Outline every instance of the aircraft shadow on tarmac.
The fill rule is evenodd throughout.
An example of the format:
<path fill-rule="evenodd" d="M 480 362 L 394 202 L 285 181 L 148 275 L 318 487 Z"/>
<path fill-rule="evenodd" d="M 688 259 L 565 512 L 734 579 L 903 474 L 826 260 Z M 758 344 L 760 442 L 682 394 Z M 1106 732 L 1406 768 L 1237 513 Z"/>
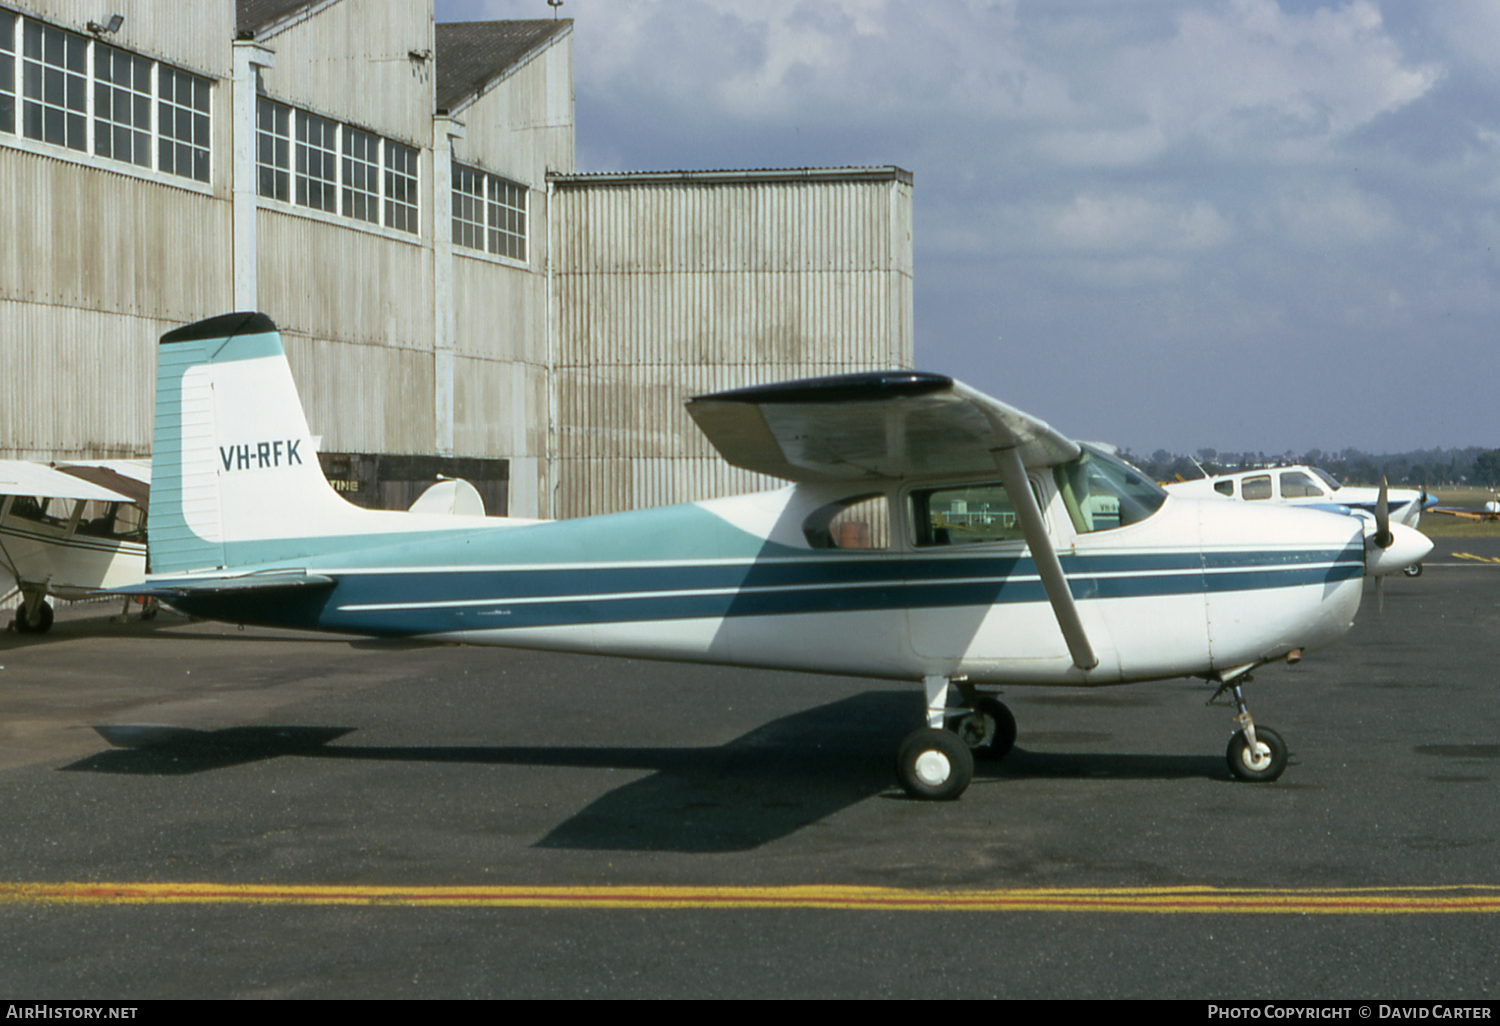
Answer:
<path fill-rule="evenodd" d="M 874 796 L 907 802 L 894 780 L 891 765 L 895 748 L 920 713 L 921 699 L 908 692 L 868 692 L 773 721 L 723 745 L 703 747 L 518 746 L 367 746 L 330 744 L 357 729 L 343 726 L 245 726 L 210 731 L 162 725 L 109 725 L 95 728 L 114 748 L 63 767 L 64 771 L 161 776 L 193 774 L 286 756 L 325 759 L 640 770 L 650 774 L 608 791 L 551 830 L 536 846 L 569 849 L 698 852 L 748 851 L 797 831 Z M 968 801 L 982 800 L 982 784 L 1025 779 L 1131 780 L 1230 779 L 1222 757 L 1207 755 L 1162 755 L 1038 752 L 1017 747 L 1003 763 L 979 763 Z"/>

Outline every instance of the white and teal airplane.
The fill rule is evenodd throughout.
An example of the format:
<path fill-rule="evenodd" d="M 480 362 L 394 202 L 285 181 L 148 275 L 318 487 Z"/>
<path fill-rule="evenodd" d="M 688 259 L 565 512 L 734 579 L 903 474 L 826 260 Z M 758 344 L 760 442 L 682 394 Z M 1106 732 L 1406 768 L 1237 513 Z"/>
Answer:
<path fill-rule="evenodd" d="M 897 776 L 910 795 L 938 799 L 956 798 L 970 783 L 975 758 L 1001 758 L 1016 739 L 1013 715 L 982 686 L 1101 686 L 1199 676 L 1232 693 L 1239 713 L 1226 757 L 1235 776 L 1256 782 L 1278 778 L 1288 758 L 1282 738 L 1249 717 L 1240 688 L 1254 668 L 1331 643 L 1348 629 L 1360 602 L 1363 577 L 1429 543 L 1397 524 L 1369 544 L 1358 520 L 1330 512 L 1173 498 L 1131 466 L 947 377 L 921 372 L 881 371 L 753 387 L 692 398 L 687 411 L 730 463 L 792 482 L 778 491 L 556 522 L 364 510 L 347 503 L 325 482 L 275 325 L 264 314 L 236 312 L 165 334 L 159 352 L 147 582 L 133 592 L 155 595 L 194 615 L 237 623 L 880 678 L 921 684 L 928 719 L 898 749 Z"/>

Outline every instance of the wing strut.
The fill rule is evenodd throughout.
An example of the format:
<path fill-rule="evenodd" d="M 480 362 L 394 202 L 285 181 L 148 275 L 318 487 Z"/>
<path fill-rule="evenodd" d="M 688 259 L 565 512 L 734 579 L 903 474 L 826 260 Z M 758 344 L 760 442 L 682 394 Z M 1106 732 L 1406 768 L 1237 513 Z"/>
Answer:
<path fill-rule="evenodd" d="M 1004 484 L 1021 524 L 1026 541 L 1074 663 L 1079 669 L 1088 670 L 1098 665 L 1098 659 L 1089 642 L 1068 584 L 1030 485 L 1018 448 L 1013 447 L 997 451 L 993 454 Z"/>

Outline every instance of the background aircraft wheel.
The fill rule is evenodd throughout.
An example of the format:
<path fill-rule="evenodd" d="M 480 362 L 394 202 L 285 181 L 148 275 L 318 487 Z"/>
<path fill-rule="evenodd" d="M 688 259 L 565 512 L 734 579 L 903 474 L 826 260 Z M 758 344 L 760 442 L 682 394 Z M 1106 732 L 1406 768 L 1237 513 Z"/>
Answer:
<path fill-rule="evenodd" d="M 1409 565 L 1403 568 L 1402 572 L 1404 576 L 1413 577 L 1421 576 L 1423 569 L 1422 563 L 1419 562 Z"/>
<path fill-rule="evenodd" d="M 969 748 L 974 758 L 979 760 L 994 761 L 1002 759 L 1010 753 L 1016 740 L 1017 730 L 1014 716 L 1005 704 L 991 697 L 984 697 L 979 700 L 974 712 L 960 719 L 955 725 L 955 733 Z"/>
<path fill-rule="evenodd" d="M 902 744 L 897 755 L 896 773 L 903 789 L 914 798 L 929 800 L 951 800 L 960 796 L 972 780 L 974 761 L 968 747 L 951 731 L 923 727 L 909 735 Z"/>
<path fill-rule="evenodd" d="M 37 608 L 34 616 L 29 618 L 26 613 L 26 602 L 17 607 L 14 620 L 17 631 L 24 633 L 44 633 L 50 629 L 54 621 L 54 609 L 44 600 Z"/>
<path fill-rule="evenodd" d="M 1236 731 L 1231 738 L 1226 754 L 1230 770 L 1238 779 L 1250 782 L 1270 782 L 1280 777 L 1286 767 L 1288 756 L 1287 748 L 1279 734 L 1268 728 L 1257 725 L 1255 729 L 1258 746 L 1264 746 L 1268 751 L 1250 752 L 1243 731 Z"/>

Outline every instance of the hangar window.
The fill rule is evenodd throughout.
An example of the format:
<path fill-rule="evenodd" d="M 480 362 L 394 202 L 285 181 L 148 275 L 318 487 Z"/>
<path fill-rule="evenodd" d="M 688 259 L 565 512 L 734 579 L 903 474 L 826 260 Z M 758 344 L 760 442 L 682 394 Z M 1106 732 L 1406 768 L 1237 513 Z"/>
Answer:
<path fill-rule="evenodd" d="M 205 182 L 209 181 L 209 80 L 165 66 L 160 66 L 158 115 L 159 127 L 159 169 L 165 172 Z"/>
<path fill-rule="evenodd" d="M 152 61 L 111 46 L 95 44 L 95 150 L 98 155 L 145 167 L 151 166 L 151 145 Z"/>
<path fill-rule="evenodd" d="M 87 39 L 28 19 L 24 25 L 22 77 L 23 81 L 23 129 L 26 137 L 79 150 L 87 149 Z"/>
<path fill-rule="evenodd" d="M 207 182 L 209 178 L 211 81 L 95 39 L 7 11 L 0 11 L 0 132 L 138 167 Z"/>
<path fill-rule="evenodd" d="M 349 125 L 259 96 L 257 103 L 257 189 L 260 196 L 409 233 L 419 233 L 418 178 L 419 150 Z"/>
<path fill-rule="evenodd" d="M 297 205 L 330 212 L 337 212 L 338 190 L 336 123 L 298 109 L 296 113 L 295 181 Z"/>
<path fill-rule="evenodd" d="M 386 166 L 385 176 L 386 192 L 386 225 L 397 230 L 413 233 L 419 232 L 417 197 L 417 162 L 418 150 L 387 139 L 385 144 Z"/>
<path fill-rule="evenodd" d="M 454 244 L 522 262 L 527 260 L 527 229 L 529 189 L 525 186 L 455 162 L 453 169 L 454 214 L 453 219 Z"/>
<path fill-rule="evenodd" d="M 380 157 L 378 136 L 349 127 L 343 134 L 343 173 L 344 189 L 343 196 L 344 210 L 347 215 L 362 221 L 378 223 L 380 219 Z"/>
<path fill-rule="evenodd" d="M 257 162 L 259 195 L 290 202 L 290 108 L 260 96 L 257 108 Z"/>
<path fill-rule="evenodd" d="M 13 134 L 15 121 L 15 30 L 16 16 L 10 12 L 0 11 L 0 131 Z"/>

